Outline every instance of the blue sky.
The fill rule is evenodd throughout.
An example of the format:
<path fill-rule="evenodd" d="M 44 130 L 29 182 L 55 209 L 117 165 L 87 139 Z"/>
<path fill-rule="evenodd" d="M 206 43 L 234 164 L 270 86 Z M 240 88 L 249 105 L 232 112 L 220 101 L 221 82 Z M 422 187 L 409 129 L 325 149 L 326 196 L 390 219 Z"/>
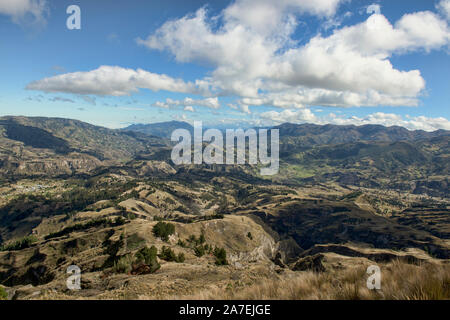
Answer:
<path fill-rule="evenodd" d="M 169 1 L 75 0 L 0 0 L 0 115 L 52 116 L 78 119 L 95 124 L 114 128 L 123 127 L 133 123 L 148 123 L 175 120 L 202 120 L 209 125 L 229 127 L 278 124 L 283 122 L 353 124 L 377 123 L 425 130 L 450 129 L 450 71 L 450 0 L 381 1 L 345 0 L 308 1 L 304 0 Z M 70 30 L 66 27 L 67 7 L 74 4 L 81 8 L 81 30 Z"/>

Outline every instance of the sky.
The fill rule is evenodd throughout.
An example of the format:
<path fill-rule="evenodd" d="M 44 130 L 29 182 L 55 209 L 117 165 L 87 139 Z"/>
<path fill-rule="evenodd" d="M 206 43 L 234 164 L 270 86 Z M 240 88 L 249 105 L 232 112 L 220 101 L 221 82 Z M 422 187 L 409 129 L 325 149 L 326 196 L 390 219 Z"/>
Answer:
<path fill-rule="evenodd" d="M 378 124 L 430 131 L 450 128 L 450 0 L 314 0 L 237 0 L 233 1 L 123 0 L 0 0 L 0 116 L 16 115 L 72 118 L 111 128 L 121 128 L 136 123 L 151 123 L 175 120 L 191 122 L 201 120 L 207 125 L 225 128 L 278 125 L 285 122 L 327 124 Z M 69 29 L 66 21 L 73 22 L 73 11 L 66 12 L 72 4 L 80 8 L 80 29 Z"/>

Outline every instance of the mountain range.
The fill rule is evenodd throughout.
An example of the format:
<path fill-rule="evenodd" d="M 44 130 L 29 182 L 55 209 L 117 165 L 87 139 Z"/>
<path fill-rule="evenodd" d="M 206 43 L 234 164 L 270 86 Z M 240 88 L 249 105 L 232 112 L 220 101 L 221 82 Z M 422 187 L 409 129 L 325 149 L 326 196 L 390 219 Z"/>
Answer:
<path fill-rule="evenodd" d="M 384 277 L 393 277 L 398 290 L 384 291 L 385 296 L 396 298 L 399 289 L 406 298 L 414 298 L 418 291 L 430 298 L 450 297 L 444 283 L 449 279 L 450 194 L 450 132 L 442 130 L 432 132 L 410 131 L 400 127 L 285 124 L 276 127 L 280 132 L 280 172 L 272 177 L 260 176 L 257 165 L 174 165 L 170 159 L 172 129 L 193 129 L 188 123 L 173 122 L 133 126 L 115 130 L 99 127 L 75 120 L 55 118 L 9 117 L 0 118 L 0 284 L 12 299 L 46 298 L 133 298 L 208 297 L 260 292 L 255 283 L 272 283 L 276 287 L 334 277 L 337 285 L 326 289 L 328 298 L 362 298 L 366 280 L 353 280 L 374 262 L 384 268 Z M 83 291 L 69 292 L 65 286 L 67 266 L 77 264 L 83 271 Z M 412 271 L 421 274 L 413 288 L 405 282 Z M 140 256 L 159 253 L 142 262 Z M 359 291 L 335 289 L 359 286 Z M 391 270 L 403 270 L 401 274 L 393 274 Z M 158 232 L 170 232 L 162 237 Z"/>

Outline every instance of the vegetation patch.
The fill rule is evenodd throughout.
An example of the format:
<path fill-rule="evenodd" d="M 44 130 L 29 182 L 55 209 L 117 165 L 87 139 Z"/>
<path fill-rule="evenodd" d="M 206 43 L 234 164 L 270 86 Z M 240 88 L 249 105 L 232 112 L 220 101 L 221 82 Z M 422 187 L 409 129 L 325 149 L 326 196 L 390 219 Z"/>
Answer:
<path fill-rule="evenodd" d="M 106 218 L 103 218 L 91 220 L 85 223 L 81 223 L 70 226 L 65 228 L 60 231 L 49 234 L 44 237 L 45 241 L 46 240 L 63 236 L 75 231 L 80 231 L 95 227 L 113 227 L 122 225 L 126 223 L 126 220 L 122 217 L 117 217 L 114 221 Z"/>
<path fill-rule="evenodd" d="M 160 221 L 153 228 L 153 234 L 157 237 L 161 238 L 162 240 L 167 242 L 169 238 L 169 236 L 175 233 L 175 225 L 168 223 Z"/>
<path fill-rule="evenodd" d="M 29 248 L 31 245 L 37 241 L 37 238 L 33 236 L 27 236 L 23 238 L 14 242 L 0 247 L 0 251 L 4 251 L 23 250 L 21 249 Z"/>

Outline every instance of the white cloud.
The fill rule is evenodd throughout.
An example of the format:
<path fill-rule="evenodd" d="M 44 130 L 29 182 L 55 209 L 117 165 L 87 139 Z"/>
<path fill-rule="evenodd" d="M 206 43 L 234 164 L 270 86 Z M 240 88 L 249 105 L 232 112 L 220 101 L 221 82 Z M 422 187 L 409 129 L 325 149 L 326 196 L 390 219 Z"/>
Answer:
<path fill-rule="evenodd" d="M 345 2 L 342 0 L 280 0 L 276 1 L 270 0 L 237 0 L 224 10 L 224 19 L 230 25 L 241 25 L 247 27 L 260 34 L 268 35 L 272 35 L 279 31 L 279 27 L 285 22 L 290 19 L 293 24 L 293 14 L 308 14 L 323 17 L 329 17 L 334 15 L 340 3 Z"/>
<path fill-rule="evenodd" d="M 243 104 L 242 103 L 239 107 L 242 112 L 247 114 L 251 114 L 251 112 L 248 105 Z"/>
<path fill-rule="evenodd" d="M 186 107 L 190 109 L 184 109 L 190 111 L 191 108 L 193 112 L 193 107 L 198 106 L 205 107 L 213 109 L 220 109 L 220 103 L 218 97 L 202 99 L 194 99 L 187 97 L 182 100 L 175 100 L 168 98 L 164 102 L 158 101 L 153 104 L 153 106 L 161 108 L 165 108 L 167 109 L 179 106 Z"/>
<path fill-rule="evenodd" d="M 202 80 L 210 86 L 216 95 L 237 95 L 242 98 L 267 99 L 264 95 L 290 94 L 294 91 L 302 91 L 294 101 L 297 107 L 307 104 L 319 106 L 322 100 L 329 101 L 327 105 L 344 106 L 407 105 L 418 105 L 417 99 L 425 88 L 425 82 L 419 70 L 397 70 L 388 59 L 394 54 L 402 54 L 417 50 L 429 51 L 447 46 L 450 40 L 450 33 L 447 23 L 431 12 L 418 12 L 405 15 L 393 25 L 373 7 L 374 13 L 365 22 L 336 30 L 328 37 L 316 36 L 304 45 L 298 45 L 291 37 L 296 25 L 295 12 L 329 16 L 334 13 L 340 1 L 324 1 L 315 10 L 303 1 L 292 1 L 271 2 L 243 0 L 232 4 L 219 16 L 210 18 L 204 8 L 200 9 L 193 15 L 166 22 L 153 34 L 137 42 L 151 49 L 170 51 L 178 62 L 195 62 L 207 64 L 214 68 L 209 77 Z M 277 23 L 275 27 L 264 16 L 274 12 Z M 289 107 L 288 103 L 281 102 L 282 107 Z M 252 11 L 242 10 L 251 5 Z M 332 97 L 337 98 L 336 102 L 331 102 Z M 261 15 L 254 14 L 256 9 Z"/>
<path fill-rule="evenodd" d="M 355 117 L 345 118 L 335 117 L 331 122 L 335 124 L 343 125 L 348 124 L 360 125 L 371 124 L 378 124 L 386 126 L 401 126 L 411 130 L 416 130 L 433 131 L 441 129 L 450 130 L 450 121 L 442 117 L 436 118 L 431 118 L 423 116 L 402 118 L 400 115 L 392 114 L 388 114 L 379 112 L 377 113 L 371 114 L 363 118 Z"/>
<path fill-rule="evenodd" d="M 102 66 L 92 71 L 68 73 L 55 76 L 32 82 L 27 85 L 26 89 L 31 90 L 38 90 L 46 92 L 60 92 L 87 95 L 104 95 L 119 96 L 128 95 L 141 89 L 148 89 L 154 91 L 165 90 L 174 92 L 189 93 L 197 93 L 201 91 L 198 85 L 190 82 L 185 82 L 180 79 L 175 79 L 163 74 L 156 74 L 140 69 L 135 70 L 114 66 Z"/>
<path fill-rule="evenodd" d="M 319 119 L 308 109 L 304 109 L 294 110 L 288 109 L 280 112 L 274 111 L 270 111 L 261 113 L 260 116 L 261 118 L 274 124 L 288 123 L 318 123 Z"/>
<path fill-rule="evenodd" d="M 348 107 L 353 106 L 416 106 L 427 85 L 419 70 L 402 70 L 394 66 L 390 60 L 392 56 L 417 51 L 439 50 L 449 45 L 450 33 L 448 23 L 439 15 L 429 11 L 417 12 L 405 15 L 392 24 L 381 12 L 379 5 L 374 4 L 366 8 L 371 15 L 363 22 L 350 26 L 337 28 L 328 36 L 318 34 L 305 42 L 298 42 L 293 35 L 301 15 L 313 15 L 321 21 L 330 21 L 330 27 L 341 24 L 336 14 L 339 5 L 346 0 L 279 0 L 235 0 L 217 16 L 211 17 L 205 8 L 201 8 L 194 13 L 181 18 L 167 21 L 153 33 L 136 41 L 150 49 L 170 52 L 179 63 L 198 63 L 212 68 L 205 78 L 190 82 L 146 71 L 104 66 L 92 71 L 63 74 L 33 82 L 26 88 L 50 92 L 65 92 L 88 95 L 110 95 L 117 96 L 130 94 L 143 88 L 155 91 L 161 90 L 202 95 L 204 99 L 193 99 L 157 101 L 153 105 L 162 108 L 201 106 L 216 109 L 220 107 L 217 97 L 232 96 L 238 98 L 229 107 L 250 114 L 250 107 L 263 105 L 287 109 L 298 109 L 314 106 Z M 443 0 L 438 8 L 444 8 L 450 0 Z"/>
<path fill-rule="evenodd" d="M 366 12 L 368 14 L 381 14 L 381 6 L 378 4 L 372 4 L 367 7 Z"/>
<path fill-rule="evenodd" d="M 419 70 L 404 71 L 396 70 L 387 58 L 394 53 L 401 53 L 421 49 L 428 51 L 434 49 L 438 49 L 448 44 L 450 39 L 450 33 L 447 23 L 431 12 L 416 12 L 418 13 L 404 15 L 393 27 L 384 16 L 376 14 L 370 16 L 366 22 L 337 30 L 330 36 L 325 38 L 320 36 L 313 37 L 305 46 L 291 49 L 278 58 L 272 79 L 276 79 L 291 86 L 302 86 L 339 91 L 348 91 L 356 93 L 366 93 L 371 90 L 394 97 L 417 97 L 425 87 L 425 82 Z"/>
<path fill-rule="evenodd" d="M 191 106 L 187 106 L 183 109 L 184 111 L 195 112 L 194 108 Z"/>
<path fill-rule="evenodd" d="M 48 13 L 48 6 L 46 0 L 0 0 L 0 14 L 9 15 L 14 23 L 31 22 L 44 23 L 46 16 Z"/>
<path fill-rule="evenodd" d="M 447 20 L 450 20 L 450 0 L 441 0 L 436 6 L 439 11 L 444 15 L 446 16 Z"/>
<path fill-rule="evenodd" d="M 399 115 L 379 112 L 367 115 L 366 117 L 358 117 L 354 116 L 348 117 L 338 116 L 332 113 L 326 116 L 318 117 L 308 109 L 300 109 L 296 110 L 288 109 L 280 112 L 274 111 L 263 112 L 259 115 L 265 125 L 278 125 L 284 123 L 311 123 L 318 124 L 355 125 L 379 124 L 385 126 L 401 126 L 411 130 L 416 130 L 433 131 L 441 129 L 450 130 L 450 121 L 442 117 L 436 118 L 431 118 L 422 116 L 414 117 L 407 116 L 404 118 Z"/>
<path fill-rule="evenodd" d="M 403 96 L 396 97 L 385 94 L 381 94 L 374 90 L 369 90 L 364 93 L 355 93 L 348 91 L 337 91 L 321 89 L 299 89 L 296 91 L 285 91 L 278 93 L 274 93 L 264 94 L 257 98 L 243 98 L 238 102 L 252 106 L 272 106 L 280 108 L 303 108 L 309 106 L 322 106 L 337 107 L 360 106 L 376 106 L 380 105 L 399 106 L 417 106 L 418 102 L 416 98 L 401 97 Z"/>

